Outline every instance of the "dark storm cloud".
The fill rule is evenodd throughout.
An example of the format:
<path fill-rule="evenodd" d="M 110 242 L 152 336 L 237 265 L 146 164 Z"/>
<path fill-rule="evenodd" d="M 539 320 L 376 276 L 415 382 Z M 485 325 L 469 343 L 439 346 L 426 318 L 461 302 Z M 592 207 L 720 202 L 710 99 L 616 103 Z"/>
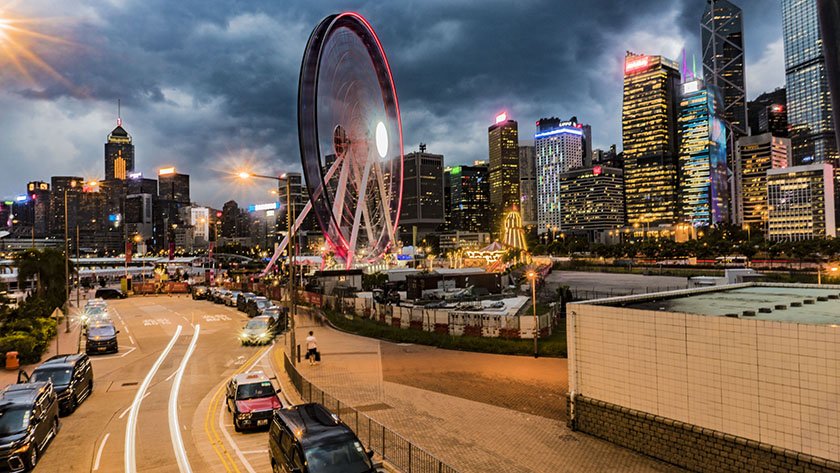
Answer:
<path fill-rule="evenodd" d="M 72 86 L 39 76 L 37 86 L 25 85 L 3 91 L 2 103 L 31 109 L 30 118 L 46 109 L 63 114 L 74 131 L 67 139 L 66 173 L 73 167 L 101 169 L 101 145 L 112 123 L 96 123 L 112 110 L 118 97 L 124 102 L 127 129 L 135 135 L 139 165 L 145 171 L 169 162 L 192 174 L 196 183 L 207 182 L 235 160 L 230 156 L 245 155 L 270 172 L 298 166 L 295 108 L 300 57 L 311 29 L 327 14 L 347 9 L 361 11 L 376 28 L 391 62 L 401 102 L 407 152 L 423 141 L 453 164 L 486 157 L 486 128 L 497 111 L 506 110 L 520 122 L 522 140 L 533 134 L 533 121 L 543 116 L 576 116 L 592 124 L 597 147 L 620 141 L 621 63 L 625 48 L 653 54 L 675 54 L 682 43 L 699 57 L 699 20 L 705 0 L 591 1 L 494 1 L 320 2 L 196 0 L 88 0 L 65 13 L 75 20 L 69 30 L 76 47 L 66 54 L 42 53 Z M 777 1 L 754 0 L 740 2 L 756 34 L 747 33 L 749 59 L 751 40 L 763 45 L 751 51 L 757 61 L 766 44 L 781 36 Z M 216 205 L 227 199 L 229 190 L 196 184 L 195 200 Z M 29 174 L 0 180 L 2 194 L 13 194 L 24 180 L 50 177 L 34 167 Z M 28 152 L 26 146 L 8 143 L 22 138 L 0 133 L 0 157 Z M 47 8 L 30 13 L 47 15 Z M 240 198 L 257 199 L 253 193 Z"/>

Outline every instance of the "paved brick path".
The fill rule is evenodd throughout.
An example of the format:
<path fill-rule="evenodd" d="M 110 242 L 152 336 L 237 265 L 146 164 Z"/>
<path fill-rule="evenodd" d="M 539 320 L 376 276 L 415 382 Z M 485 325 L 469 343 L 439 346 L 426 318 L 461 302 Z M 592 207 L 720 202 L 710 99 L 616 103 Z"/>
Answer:
<path fill-rule="evenodd" d="M 562 399 L 562 394 L 542 394 L 539 388 L 565 390 L 565 361 L 455 352 L 422 347 L 397 345 L 342 333 L 320 326 L 305 318 L 299 318 L 297 337 L 302 345 L 308 330 L 314 330 L 322 353 L 322 363 L 311 367 L 304 359 L 300 366 L 301 373 L 314 384 L 342 401 L 366 411 L 368 415 L 417 444 L 464 473 L 495 472 L 674 472 L 678 469 L 586 435 L 570 431 L 565 424 L 565 409 L 553 405 Z M 494 388 L 493 379 L 500 379 L 499 388 Z M 462 384 L 472 385 L 472 389 L 463 389 Z M 524 390 L 516 387 L 519 383 L 528 387 Z M 525 407 L 513 409 L 520 401 Z M 529 392 L 534 399 L 526 400 Z"/>

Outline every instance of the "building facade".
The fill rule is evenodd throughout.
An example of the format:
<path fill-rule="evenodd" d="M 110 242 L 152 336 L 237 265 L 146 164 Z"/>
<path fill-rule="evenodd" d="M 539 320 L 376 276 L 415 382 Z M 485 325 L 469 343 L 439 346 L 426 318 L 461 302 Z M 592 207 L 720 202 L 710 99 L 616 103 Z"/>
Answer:
<path fill-rule="evenodd" d="M 116 179 L 125 180 L 129 174 L 133 173 L 135 168 L 134 147 L 131 136 L 127 132 L 122 126 L 122 120 L 118 119 L 116 128 L 109 134 L 105 147 L 105 180 L 112 180 Z"/>
<path fill-rule="evenodd" d="M 679 202 L 679 221 L 697 227 L 704 227 L 729 221 L 729 189 L 727 159 L 727 133 L 726 126 L 719 115 L 723 108 L 723 103 L 717 87 L 705 84 L 702 80 L 696 79 L 682 85 L 682 94 L 678 121 L 679 127 L 680 146 L 678 174 Z"/>
<path fill-rule="evenodd" d="M 581 168 L 584 162 L 583 151 L 583 143 L 584 135 L 580 125 L 575 120 L 563 121 L 557 118 L 543 118 L 537 121 L 537 128 L 535 136 L 535 145 L 537 180 L 537 234 L 554 233 L 563 229 L 561 187 L 560 175 L 574 169 Z"/>
<path fill-rule="evenodd" d="M 677 113 L 680 75 L 677 63 L 660 56 L 640 55 L 628 52 L 624 64 L 624 74 L 622 124 L 623 153 L 627 220 L 629 224 L 652 225 L 670 225 L 676 222 L 677 200 Z"/>
<path fill-rule="evenodd" d="M 595 165 L 558 174 L 559 194 L 563 209 L 560 228 L 566 232 L 586 234 L 590 241 L 603 240 L 603 234 L 617 229 L 623 226 L 625 220 L 624 203 L 624 186 L 623 171 L 619 169 Z"/>
<path fill-rule="evenodd" d="M 828 79 L 826 69 L 826 62 L 822 47 L 822 32 L 819 22 L 817 0 L 782 0 L 783 26 L 788 113 L 793 149 L 794 165 L 825 162 L 836 165 L 838 154 Z"/>
<path fill-rule="evenodd" d="M 510 119 L 503 113 L 497 116 L 494 124 L 488 128 L 489 168 L 491 216 L 490 225 L 491 234 L 496 235 L 500 234 L 503 217 L 506 211 L 519 206 L 520 200 L 519 142 L 518 135 L 518 123 L 514 120 Z"/>
<path fill-rule="evenodd" d="M 767 171 L 771 169 L 779 169 L 787 167 L 791 159 L 791 146 L 788 138 L 774 136 L 771 132 L 759 135 L 739 138 L 736 144 L 735 156 L 733 210 L 734 223 L 743 227 L 766 231 L 769 211 L 767 200 Z"/>
<path fill-rule="evenodd" d="M 490 214 L 489 190 L 490 186 L 487 166 L 480 165 L 466 166 L 453 166 L 449 172 L 449 183 L 451 198 L 451 211 L 450 215 L 452 231 L 469 232 L 487 232 L 489 228 Z"/>
<path fill-rule="evenodd" d="M 403 181 L 403 195 L 399 221 L 400 237 L 405 244 L 414 244 L 421 240 L 425 235 L 437 231 L 445 222 L 444 210 L 443 155 L 427 153 L 424 145 L 420 151 L 409 153 L 404 156 Z"/>
<path fill-rule="evenodd" d="M 769 212 L 767 237 L 771 241 L 799 241 L 817 238 L 836 237 L 834 199 L 834 172 L 831 164 L 818 163 L 778 169 L 767 170 L 767 185 Z"/>
<path fill-rule="evenodd" d="M 735 136 L 743 136 L 749 134 L 746 97 L 743 37 L 743 22 L 741 9 L 728 0 L 707 0 L 707 5 L 701 19 L 701 32 L 703 59 L 703 72 L 706 83 L 714 86 L 720 91 L 723 105 L 722 116 L 730 126 Z"/>
<path fill-rule="evenodd" d="M 758 135 L 763 133 L 770 132 L 775 136 L 784 137 L 788 137 L 788 126 L 787 109 L 786 88 L 780 87 L 773 91 L 763 93 L 748 103 L 748 117 L 751 133 L 753 135 Z"/>
<path fill-rule="evenodd" d="M 527 228 L 537 226 L 537 183 L 535 146 L 525 145 L 519 145 L 519 152 L 520 180 L 520 209 L 523 225 Z"/>

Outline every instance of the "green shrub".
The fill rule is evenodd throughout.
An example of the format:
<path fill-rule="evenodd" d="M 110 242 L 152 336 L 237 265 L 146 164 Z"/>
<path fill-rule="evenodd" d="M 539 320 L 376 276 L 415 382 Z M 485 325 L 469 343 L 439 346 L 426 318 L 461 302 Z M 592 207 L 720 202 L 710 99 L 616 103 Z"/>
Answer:
<path fill-rule="evenodd" d="M 46 341 L 36 339 L 34 336 L 23 332 L 13 332 L 13 333 L 0 337 L 0 351 L 4 356 L 6 352 L 17 351 L 21 364 L 29 364 L 38 362 L 46 348 Z M 1 361 L 5 367 L 5 355 Z"/>

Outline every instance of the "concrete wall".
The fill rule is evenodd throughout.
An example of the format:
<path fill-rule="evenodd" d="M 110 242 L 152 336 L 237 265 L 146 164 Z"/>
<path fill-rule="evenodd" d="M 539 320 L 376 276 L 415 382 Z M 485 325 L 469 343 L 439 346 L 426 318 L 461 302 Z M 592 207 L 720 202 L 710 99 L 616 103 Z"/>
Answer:
<path fill-rule="evenodd" d="M 571 304 L 567 312 L 567 328 L 569 336 L 569 362 L 570 392 L 610 404 L 757 442 L 834 461 L 840 460 L 840 328 L 826 325 L 811 325 L 648 311 L 603 306 Z"/>

